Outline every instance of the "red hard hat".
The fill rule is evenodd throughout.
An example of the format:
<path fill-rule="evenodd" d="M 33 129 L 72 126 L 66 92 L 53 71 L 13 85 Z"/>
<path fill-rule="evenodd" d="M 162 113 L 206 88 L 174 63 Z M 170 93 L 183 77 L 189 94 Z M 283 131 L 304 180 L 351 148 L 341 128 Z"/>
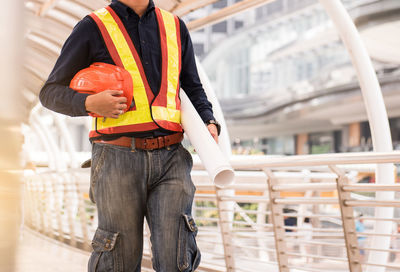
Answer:
<path fill-rule="evenodd" d="M 96 62 L 89 67 L 82 70 L 78 72 L 70 82 L 70 88 L 80 93 L 93 94 L 101 92 L 105 90 L 123 90 L 123 96 L 127 98 L 126 107 L 124 111 L 125 112 L 131 107 L 133 96 L 133 88 L 132 77 L 128 71 L 120 67 L 113 65 L 105 63 Z M 95 117 L 99 117 L 98 115 L 91 113 L 88 114 Z"/>

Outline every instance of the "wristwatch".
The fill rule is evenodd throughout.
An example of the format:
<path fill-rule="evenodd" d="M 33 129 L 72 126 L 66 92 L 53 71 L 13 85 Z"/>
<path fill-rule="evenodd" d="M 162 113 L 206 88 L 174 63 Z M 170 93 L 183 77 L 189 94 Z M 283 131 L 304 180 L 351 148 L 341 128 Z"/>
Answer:
<path fill-rule="evenodd" d="M 221 126 L 216 120 L 212 119 L 213 120 L 210 120 L 205 123 L 206 125 L 213 124 L 217 127 L 217 131 L 218 135 L 219 136 L 221 132 Z"/>

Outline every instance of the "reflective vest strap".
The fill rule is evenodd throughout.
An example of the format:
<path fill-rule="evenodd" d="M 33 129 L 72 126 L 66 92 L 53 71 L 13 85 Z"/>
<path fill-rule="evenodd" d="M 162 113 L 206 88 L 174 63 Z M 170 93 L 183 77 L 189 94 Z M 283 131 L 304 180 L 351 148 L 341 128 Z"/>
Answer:
<path fill-rule="evenodd" d="M 152 101 L 154 97 L 154 95 L 152 91 L 151 90 L 146 77 L 142 63 L 135 47 L 125 27 L 119 17 L 115 12 L 110 6 L 105 7 L 110 13 L 117 24 L 125 39 L 131 51 L 135 61 L 140 73 L 140 75 L 142 79 L 145 86 L 146 92 L 148 99 L 148 101 Z"/>
<path fill-rule="evenodd" d="M 155 10 L 158 23 L 159 27 L 160 40 L 161 52 L 162 63 L 161 82 L 159 93 L 158 97 L 154 103 L 155 104 L 153 105 L 166 107 L 167 105 L 167 100 L 168 80 L 167 76 L 168 66 L 168 56 L 167 39 L 165 27 L 163 18 L 160 9 L 156 7 Z"/>
<path fill-rule="evenodd" d="M 179 79 L 181 64 L 181 44 L 179 19 L 173 14 L 158 8 L 155 9 L 159 26 L 161 50 L 162 54 L 162 75 L 160 93 L 153 105 L 166 107 L 170 109 L 178 109 L 176 101 L 179 100 L 178 93 L 179 95 Z"/>
<path fill-rule="evenodd" d="M 182 55 L 181 57 L 182 52 L 181 43 L 180 26 L 180 22 L 178 17 L 176 16 L 174 16 L 176 28 L 177 36 L 178 47 L 179 61 L 179 76 L 182 66 Z M 181 108 L 181 103 L 179 95 L 180 89 L 180 82 L 178 78 L 178 82 L 177 86 L 176 91 L 177 94 L 175 98 L 176 108 L 179 109 Z"/>
<path fill-rule="evenodd" d="M 120 67 L 123 67 L 122 61 L 112 40 L 104 24 L 101 20 L 95 13 L 91 13 L 90 15 L 97 25 L 100 31 L 107 48 L 115 64 Z"/>
<path fill-rule="evenodd" d="M 180 30 L 176 28 L 176 22 L 175 20 L 176 16 L 166 11 L 161 10 L 165 27 L 167 38 L 168 62 L 167 79 L 168 83 L 167 98 L 167 109 L 177 109 L 175 101 L 176 97 L 179 93 L 177 93 L 177 89 L 179 85 L 180 69 L 180 64 L 181 60 L 179 57 L 179 46 L 178 42 L 181 40 L 177 37 L 180 37 Z"/>

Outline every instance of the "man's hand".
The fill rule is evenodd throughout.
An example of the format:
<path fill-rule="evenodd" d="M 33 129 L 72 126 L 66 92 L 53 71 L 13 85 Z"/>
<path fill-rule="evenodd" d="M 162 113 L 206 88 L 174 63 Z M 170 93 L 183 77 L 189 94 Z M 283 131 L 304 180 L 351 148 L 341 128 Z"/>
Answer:
<path fill-rule="evenodd" d="M 117 90 L 106 90 L 96 94 L 90 95 L 87 97 L 85 102 L 86 110 L 90 112 L 95 113 L 100 116 L 113 118 L 117 118 L 124 113 L 124 109 L 127 107 L 125 103 L 127 102 L 126 97 L 117 97 L 123 94 L 123 91 Z"/>
<path fill-rule="evenodd" d="M 207 126 L 207 127 L 212 137 L 213 137 L 217 144 L 218 142 L 218 132 L 217 128 L 215 124 L 210 124 L 208 125 Z"/>

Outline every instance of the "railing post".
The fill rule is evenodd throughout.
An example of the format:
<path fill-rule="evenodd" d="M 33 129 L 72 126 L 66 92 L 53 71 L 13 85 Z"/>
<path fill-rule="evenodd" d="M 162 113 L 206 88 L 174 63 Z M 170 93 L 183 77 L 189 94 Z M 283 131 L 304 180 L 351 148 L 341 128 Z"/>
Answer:
<path fill-rule="evenodd" d="M 342 170 L 335 166 L 329 165 L 331 170 L 338 175 L 337 182 L 337 186 L 342 222 L 343 229 L 348 259 L 349 269 L 352 272 L 362 272 L 360 260 L 360 255 L 358 245 L 356 230 L 353 213 L 353 208 L 345 205 L 345 201 L 351 199 L 351 193 L 343 190 L 343 186 L 348 184 L 349 182 L 348 178 Z"/>
<path fill-rule="evenodd" d="M 81 228 L 82 232 L 83 244 L 82 246 L 84 250 L 91 250 L 90 243 L 88 232 L 88 223 L 87 214 L 85 208 L 85 204 L 83 196 L 83 194 L 81 191 L 79 185 L 80 187 L 79 181 L 77 175 L 73 173 L 72 176 L 73 180 L 72 181 L 73 185 L 75 186 L 78 199 L 78 212 L 80 220 Z"/>
<path fill-rule="evenodd" d="M 52 215 L 51 206 L 48 204 L 51 203 L 53 196 L 52 188 L 50 182 L 44 179 L 41 179 L 41 183 L 43 184 L 44 196 L 46 203 L 45 211 L 47 224 L 46 228 L 47 229 L 43 231 L 51 238 L 54 239 L 54 233 L 52 221 Z"/>
<path fill-rule="evenodd" d="M 277 259 L 280 272 L 289 272 L 288 261 L 288 256 L 286 255 L 287 249 L 285 241 L 284 219 L 282 214 L 283 210 L 283 206 L 275 203 L 275 199 L 280 197 L 280 193 L 272 190 L 273 186 L 278 184 L 277 179 L 270 169 L 265 168 L 264 171 L 268 177 L 267 182 L 269 192 L 271 207 L 271 217 L 273 226 Z"/>
<path fill-rule="evenodd" d="M 75 214 L 73 209 L 72 209 L 74 204 L 73 201 L 73 185 L 70 179 L 70 176 L 65 173 L 63 174 L 62 175 L 63 179 L 64 191 L 64 199 L 66 207 L 65 209 L 67 214 L 67 218 L 69 227 L 69 233 L 70 239 L 69 244 L 74 247 L 76 247 L 77 243 L 75 225 L 75 218 L 76 214 Z"/>
<path fill-rule="evenodd" d="M 221 199 L 222 197 L 231 196 L 235 193 L 233 190 L 220 189 L 216 186 L 217 206 L 218 208 L 219 222 L 223 244 L 224 251 L 225 261 L 227 272 L 231 272 L 235 271 L 234 253 L 233 250 L 231 234 L 232 229 L 233 211 L 234 206 L 232 201 L 222 201 Z"/>
<path fill-rule="evenodd" d="M 63 194 L 62 189 L 63 191 L 62 177 L 61 177 L 57 175 L 51 175 L 52 184 L 54 192 L 55 202 L 55 211 L 57 220 L 58 228 L 58 240 L 64 243 L 65 239 L 63 227 L 62 221 L 62 208 Z"/>
<path fill-rule="evenodd" d="M 321 228 L 321 222 L 320 218 L 316 217 L 311 220 L 311 224 L 313 228 Z M 312 208 L 312 213 L 315 214 L 320 214 L 320 206 L 318 205 L 313 205 Z M 322 255 L 322 245 L 317 245 L 316 248 L 316 255 Z M 320 197 L 320 193 L 319 191 L 315 191 L 312 193 L 312 197 Z M 316 263 L 320 263 L 321 261 L 321 260 L 317 258 L 313 258 L 313 262 Z"/>
<path fill-rule="evenodd" d="M 266 223 L 266 218 L 267 218 L 266 214 L 267 208 L 267 203 L 258 203 L 257 213 L 256 222 L 256 231 L 258 235 L 259 233 L 259 237 L 262 237 L 262 232 L 263 234 L 264 228 L 261 226 Z M 265 240 L 258 238 L 257 239 L 257 244 L 260 249 L 259 248 L 258 255 L 260 259 L 262 259 L 270 261 L 270 254 L 265 249 L 267 248 L 265 242 Z M 267 197 L 268 193 L 266 190 L 263 194 L 264 197 Z"/>

